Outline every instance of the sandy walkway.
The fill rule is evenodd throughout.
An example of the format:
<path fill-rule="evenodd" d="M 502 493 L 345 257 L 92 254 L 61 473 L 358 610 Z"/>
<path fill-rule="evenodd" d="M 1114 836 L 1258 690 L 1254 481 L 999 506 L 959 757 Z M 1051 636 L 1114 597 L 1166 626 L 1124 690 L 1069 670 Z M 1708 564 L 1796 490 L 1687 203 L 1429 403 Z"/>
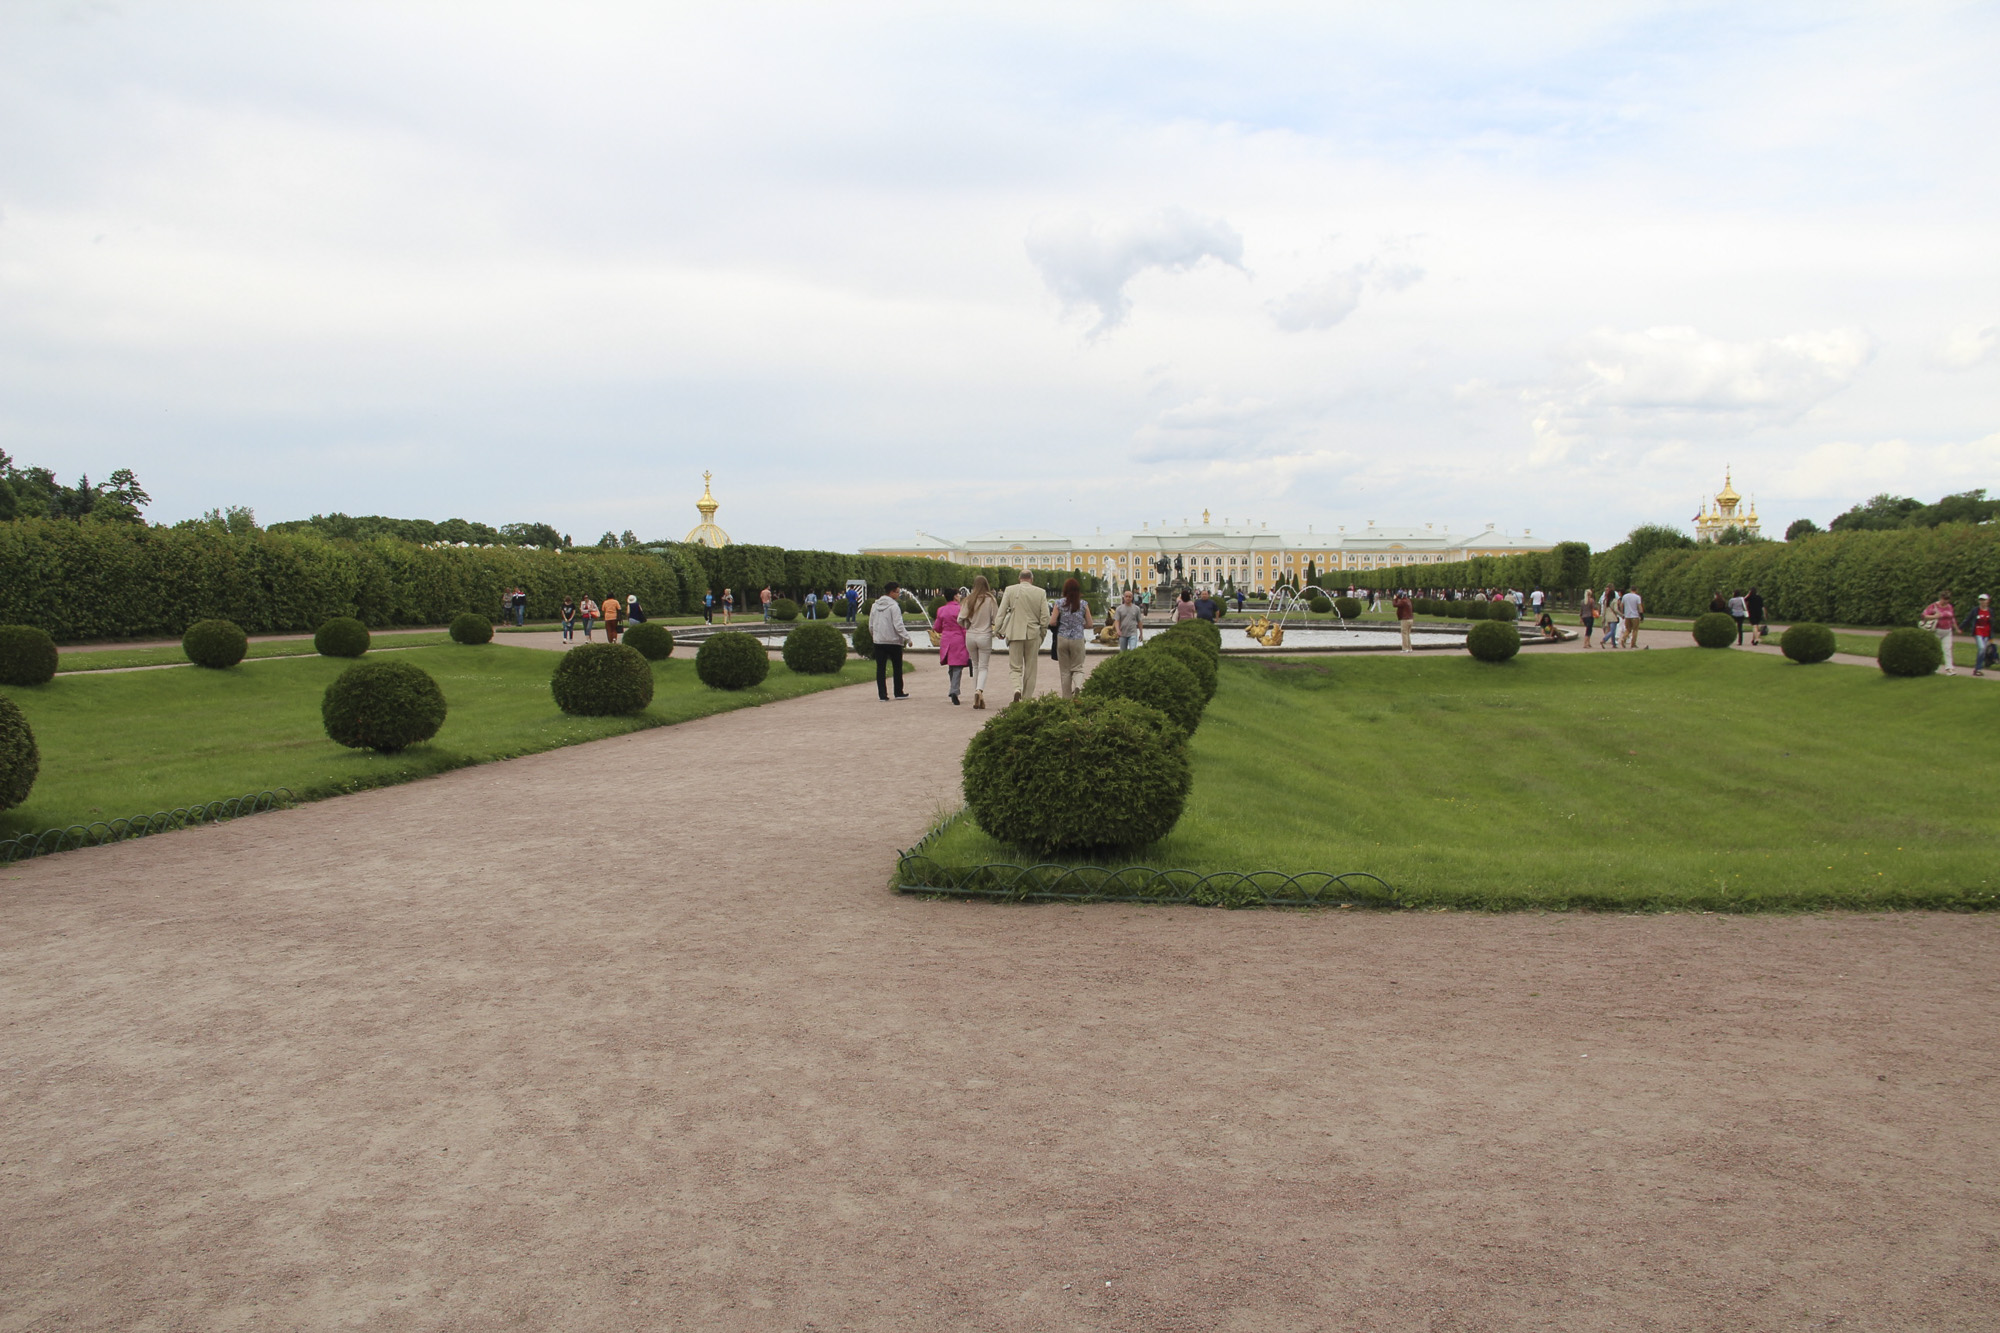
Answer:
<path fill-rule="evenodd" d="M 899 899 L 883 889 L 892 854 L 954 790 L 957 749 L 983 715 L 942 705 L 934 670 L 907 705 L 842 690 L 213 827 L 6 869 L 0 1058 L 0 1329 L 1131 1329 L 1983 1329 L 2000 1306 L 2000 1164 L 1994 1026 L 2000 921 L 1982 917 L 1506 917 L 999 906 Z"/>

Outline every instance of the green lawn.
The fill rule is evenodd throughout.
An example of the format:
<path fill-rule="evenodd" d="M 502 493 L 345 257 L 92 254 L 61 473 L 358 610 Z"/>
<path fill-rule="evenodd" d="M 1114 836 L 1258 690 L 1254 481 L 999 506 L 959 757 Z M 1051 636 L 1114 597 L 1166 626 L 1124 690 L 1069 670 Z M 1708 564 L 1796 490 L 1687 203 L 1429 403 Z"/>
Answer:
<path fill-rule="evenodd" d="M 58 670 L 63 673 L 171 665 L 188 665 L 188 657 L 178 644 L 155 647 L 60 652 Z M 311 638 L 255 641 L 249 643 L 246 660 L 317 655 Z M 413 632 L 373 631 L 372 642 L 374 648 L 404 648 L 439 645 L 451 642 L 448 634 L 441 631 L 417 631 Z"/>
<path fill-rule="evenodd" d="M 27 715 L 41 751 L 41 774 L 26 804 L 0 814 L 0 838 L 93 820 L 129 817 L 280 786 L 310 799 L 399 782 L 447 770 L 710 715 L 873 678 L 872 664 L 852 658 L 838 676 L 799 676 L 775 661 L 763 686 L 740 692 L 713 691 L 696 680 L 691 656 L 655 663 L 656 695 L 648 711 L 631 718 L 572 718 L 555 708 L 548 683 L 559 656 L 549 651 L 493 645 L 416 648 L 395 656 L 424 667 L 439 681 L 450 709 L 446 724 L 434 740 L 393 756 L 345 749 L 325 738 L 319 712 L 323 691 L 351 662 L 314 656 L 215 670 L 198 669 L 61 675 L 39 688 L 0 687 Z"/>
<path fill-rule="evenodd" d="M 1200 870 L 1369 871 L 1382 876 L 1410 906 L 1737 910 L 2000 906 L 2000 818 L 1972 754 L 1993 702 L 1980 690 L 1938 678 L 1905 680 L 1831 663 L 1807 668 L 1760 654 L 1694 651 L 1520 658 L 1497 669 L 1463 657 L 1222 663 L 1222 683 L 1195 737 L 1195 791 L 1176 831 L 1129 862 Z M 930 851 L 947 865 L 1023 860 L 962 819 Z"/>

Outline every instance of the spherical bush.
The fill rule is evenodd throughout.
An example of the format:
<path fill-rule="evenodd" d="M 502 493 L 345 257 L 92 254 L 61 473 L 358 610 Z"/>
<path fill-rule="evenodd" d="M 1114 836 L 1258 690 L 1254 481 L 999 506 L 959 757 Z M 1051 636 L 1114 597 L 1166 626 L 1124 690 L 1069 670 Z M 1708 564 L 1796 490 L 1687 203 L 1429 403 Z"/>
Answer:
<path fill-rule="evenodd" d="M 1486 603 L 1488 619 L 1503 622 L 1513 622 L 1519 618 L 1519 609 L 1510 601 L 1490 601 Z"/>
<path fill-rule="evenodd" d="M 247 636 L 241 628 L 226 620 L 212 619 L 197 622 L 185 632 L 182 643 L 185 654 L 195 665 L 217 669 L 231 667 L 241 662 L 247 652 Z"/>
<path fill-rule="evenodd" d="M 791 622 L 799 619 L 800 609 L 797 603 L 789 599 L 775 597 L 770 606 L 770 618 L 775 621 Z"/>
<path fill-rule="evenodd" d="M 1166 635 L 1177 635 L 1197 638 L 1219 654 L 1222 644 L 1221 631 L 1211 622 L 1197 618 L 1176 623 L 1157 639 Z"/>
<path fill-rule="evenodd" d="M 874 659 L 874 645 L 869 624 L 865 619 L 860 619 L 851 632 L 850 636 L 854 653 L 865 659 Z"/>
<path fill-rule="evenodd" d="M 715 689 L 738 690 L 753 687 L 763 682 L 768 675 L 770 663 L 766 647 L 760 640 L 744 633 L 725 631 L 711 636 L 701 644 L 695 660 L 697 674 L 703 683 Z"/>
<path fill-rule="evenodd" d="M 650 661 L 659 661 L 671 656 L 676 646 L 672 633 L 664 626 L 646 622 L 634 626 L 625 632 L 623 641 Z"/>
<path fill-rule="evenodd" d="M 372 640 L 370 632 L 360 620 L 349 617 L 335 617 L 323 623 L 314 636 L 314 647 L 322 656 L 349 658 L 359 658 L 369 650 Z"/>
<path fill-rule="evenodd" d="M 1343 619 L 1355 619 L 1362 613 L 1362 603 L 1356 598 L 1345 596 L 1341 596 L 1333 599 L 1334 608 Z"/>
<path fill-rule="evenodd" d="M 1199 681 L 1182 659 L 1172 655 L 1143 652 L 1123 652 L 1103 661 L 1086 679 L 1082 692 L 1091 697 L 1130 699 L 1156 709 L 1189 735 L 1198 727 L 1205 703 Z"/>
<path fill-rule="evenodd" d="M 1144 846 L 1167 834 L 1181 815 L 1192 781 L 1186 733 L 1158 710 L 1129 699 L 1082 695 L 1069 700 L 1047 694 L 1007 707 L 969 742 L 961 762 L 967 806 L 986 833 L 1040 856 L 1088 854 Z"/>
<path fill-rule="evenodd" d="M 1907 627 L 1889 631 L 1883 638 L 1878 653 L 1878 665 L 1885 674 L 1904 677 L 1929 676 L 1944 664 L 1942 647 L 1934 632 L 1919 628 Z"/>
<path fill-rule="evenodd" d="M 39 753 L 33 734 L 25 717 L 11 700 L 0 698 L 0 810 L 12 808 L 25 802 L 39 772 Z"/>
<path fill-rule="evenodd" d="M 487 617 L 468 611 L 454 617 L 449 626 L 450 637 L 457 643 L 468 646 L 486 644 L 493 638 L 494 630 L 493 624 Z"/>
<path fill-rule="evenodd" d="M 1329 614 L 1335 609 L 1333 600 L 1323 595 L 1313 595 L 1308 602 L 1308 610 L 1315 614 Z"/>
<path fill-rule="evenodd" d="M 1191 673 L 1197 686 L 1197 698 L 1204 707 L 1213 697 L 1217 686 L 1219 649 L 1210 649 L 1203 641 L 1187 636 L 1161 635 L 1155 637 L 1139 655 L 1151 653 L 1171 655 Z"/>
<path fill-rule="evenodd" d="M 588 643 L 567 649 L 552 675 L 551 686 L 555 701 L 563 713 L 580 716 L 618 716 L 641 712 L 651 703 L 655 691 L 652 665 L 637 651 L 624 644 Z"/>
<path fill-rule="evenodd" d="M 1465 602 L 1460 604 L 1457 612 L 1458 618 L 1468 621 L 1479 621 L 1489 619 L 1488 609 L 1491 604 L 1484 599 Z"/>
<path fill-rule="evenodd" d="M 1835 651 L 1835 636 L 1829 628 L 1821 624 L 1801 623 L 1790 626 L 1781 637 L 1779 645 L 1784 656 L 1799 664 L 1813 664 L 1828 661 Z"/>
<path fill-rule="evenodd" d="M 1697 644 L 1704 648 L 1727 648 L 1734 645 L 1738 633 L 1736 623 L 1732 616 L 1722 613 L 1710 612 L 1697 617 L 1692 626 L 1692 635 Z"/>
<path fill-rule="evenodd" d="M 447 705 L 439 685 L 426 671 L 412 663 L 391 657 L 351 665 L 327 688 L 322 701 L 322 717 L 328 737 L 343 746 L 397 752 L 435 736 L 446 718 Z"/>
<path fill-rule="evenodd" d="M 52 637 L 39 628 L 23 625 L 0 625 L 0 683 L 18 686 L 37 686 L 48 682 L 56 672 L 59 662 L 58 651 Z"/>
<path fill-rule="evenodd" d="M 847 644 L 841 632 L 827 622 L 814 621 L 798 626 L 785 638 L 781 657 L 788 668 L 797 674 L 827 674 L 840 672 L 846 660 Z"/>
<path fill-rule="evenodd" d="M 1492 663 L 1507 662 L 1519 652 L 1521 644 L 1519 632 L 1512 623 L 1488 620 L 1474 625 L 1468 634 L 1466 642 L 1468 651 L 1479 660 Z"/>

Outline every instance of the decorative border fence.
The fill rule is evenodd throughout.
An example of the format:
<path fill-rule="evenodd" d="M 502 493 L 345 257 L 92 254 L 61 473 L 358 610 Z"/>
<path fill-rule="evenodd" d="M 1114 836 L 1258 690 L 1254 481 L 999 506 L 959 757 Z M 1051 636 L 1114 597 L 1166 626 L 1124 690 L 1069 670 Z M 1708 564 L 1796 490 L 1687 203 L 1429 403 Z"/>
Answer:
<path fill-rule="evenodd" d="M 289 788 L 278 788 L 152 814 L 76 825 L 0 840 L 0 865 L 84 847 L 98 846 L 201 824 L 224 821 L 291 805 L 295 797 Z"/>
<path fill-rule="evenodd" d="M 1117 867 L 1089 864 L 987 862 L 969 866 L 943 865 L 927 851 L 963 813 L 942 820 L 913 847 L 899 853 L 894 886 L 899 892 L 1021 901 L 1109 901 L 1227 907 L 1401 907 L 1396 889 L 1370 872 L 1192 871 L 1135 865 Z"/>

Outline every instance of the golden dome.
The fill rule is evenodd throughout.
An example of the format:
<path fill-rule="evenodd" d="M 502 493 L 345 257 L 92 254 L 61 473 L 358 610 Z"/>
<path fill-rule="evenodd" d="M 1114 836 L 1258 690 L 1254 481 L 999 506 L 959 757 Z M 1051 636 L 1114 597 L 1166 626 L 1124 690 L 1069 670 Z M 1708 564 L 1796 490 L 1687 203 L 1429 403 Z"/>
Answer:
<path fill-rule="evenodd" d="M 1725 486 L 1715 497 L 1718 503 L 1727 506 L 1732 505 L 1741 500 L 1742 496 L 1733 489 L 1730 472 L 1726 469 L 1725 478 Z"/>
<path fill-rule="evenodd" d="M 712 521 L 720 505 L 713 497 L 710 484 L 712 473 L 704 471 L 704 493 L 695 506 L 702 516 L 702 521 L 686 535 L 683 542 L 719 548 L 730 544 L 729 536 Z"/>

